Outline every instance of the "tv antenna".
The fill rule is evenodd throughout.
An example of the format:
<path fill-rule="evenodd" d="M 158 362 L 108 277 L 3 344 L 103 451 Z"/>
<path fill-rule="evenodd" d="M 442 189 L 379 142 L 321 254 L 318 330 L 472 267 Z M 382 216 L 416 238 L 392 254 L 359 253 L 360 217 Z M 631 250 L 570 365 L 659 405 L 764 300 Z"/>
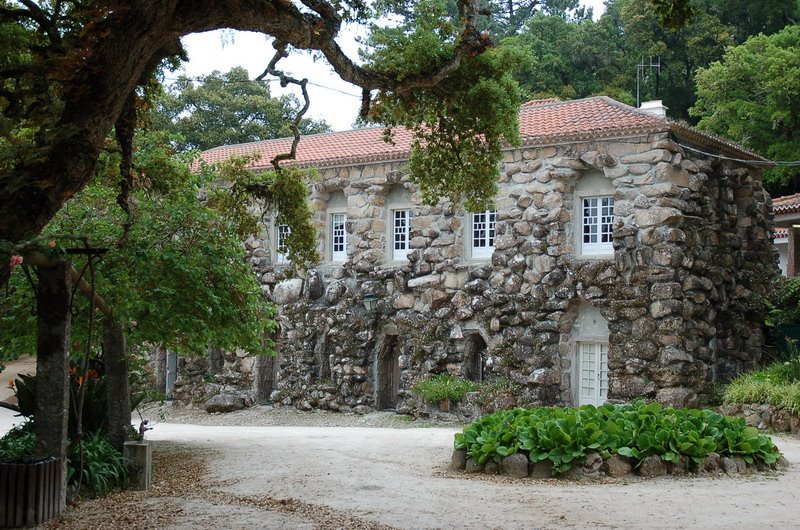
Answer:
<path fill-rule="evenodd" d="M 655 88 L 655 94 L 657 98 L 660 91 L 660 73 L 662 69 L 661 56 L 650 56 L 648 61 L 646 62 L 643 55 L 640 62 L 637 66 L 637 83 L 636 88 L 637 108 L 641 106 L 640 88 L 642 80 L 650 71 L 655 70 L 656 75 Z"/>

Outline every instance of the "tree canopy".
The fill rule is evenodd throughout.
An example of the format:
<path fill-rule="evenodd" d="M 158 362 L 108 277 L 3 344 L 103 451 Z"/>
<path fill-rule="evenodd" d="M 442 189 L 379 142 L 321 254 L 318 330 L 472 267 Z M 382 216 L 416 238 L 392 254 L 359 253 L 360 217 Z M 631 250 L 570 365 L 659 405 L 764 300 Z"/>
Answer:
<path fill-rule="evenodd" d="M 698 99 L 691 112 L 700 118 L 699 127 L 725 136 L 774 160 L 789 161 L 800 161 L 800 26 L 794 25 L 770 36 L 760 35 L 750 38 L 741 45 L 729 49 L 722 60 L 700 70 L 697 76 Z M 800 166 L 774 167 L 765 172 L 765 178 L 776 192 L 782 189 L 794 190 L 800 183 Z"/>
<path fill-rule="evenodd" d="M 166 83 L 164 92 L 155 102 L 152 127 L 166 131 L 179 142 L 181 148 L 191 148 L 204 150 L 223 145 L 229 145 L 289 136 L 293 134 L 289 126 L 300 108 L 299 102 L 292 96 L 272 97 L 268 82 L 250 79 L 247 70 L 238 66 L 226 73 L 214 72 L 195 81 L 183 75 L 172 83 Z M 329 126 L 325 122 L 302 118 L 299 131 L 302 135 L 329 131 Z"/>

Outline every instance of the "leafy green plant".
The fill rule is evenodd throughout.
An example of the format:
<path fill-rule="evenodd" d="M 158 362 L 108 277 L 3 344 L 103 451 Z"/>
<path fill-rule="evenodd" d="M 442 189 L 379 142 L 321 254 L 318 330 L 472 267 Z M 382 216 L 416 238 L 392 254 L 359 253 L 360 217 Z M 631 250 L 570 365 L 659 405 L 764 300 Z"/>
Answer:
<path fill-rule="evenodd" d="M 113 489 L 125 485 L 127 478 L 127 474 L 125 462 L 123 455 L 113 447 L 109 441 L 100 436 L 94 436 L 84 440 L 74 448 L 69 457 L 70 461 L 68 472 L 68 483 L 75 484 L 79 482 L 96 495 L 105 495 Z M 82 469 L 82 477 L 77 475 Z"/>
<path fill-rule="evenodd" d="M 15 427 L 6 433 L 0 440 L 0 459 L 15 458 L 20 457 L 33 456 L 34 452 L 35 437 L 32 431 L 32 425 L 29 421 L 19 426 Z"/>
<path fill-rule="evenodd" d="M 464 398 L 466 393 L 475 391 L 477 387 L 474 382 L 443 374 L 439 374 L 416 384 L 412 387 L 412 392 L 420 397 L 428 403 L 437 404 L 443 401 L 457 402 Z"/>
<path fill-rule="evenodd" d="M 95 495 L 103 495 L 115 488 L 123 486 L 127 480 L 127 471 L 123 455 L 112 446 L 105 438 L 96 435 L 85 439 L 74 447 L 69 454 L 67 477 L 68 484 L 78 484 L 79 480 Z M 27 422 L 9 431 L 0 441 L 0 459 L 27 457 L 34 456 L 35 436 L 32 427 L 32 422 Z"/>
<path fill-rule="evenodd" d="M 108 427 L 107 414 L 108 407 L 105 380 L 96 370 L 85 371 L 77 369 L 73 366 L 70 371 L 69 435 L 73 439 L 77 432 L 77 412 L 74 404 L 79 388 L 85 384 L 82 420 L 83 426 L 82 431 L 84 434 L 105 433 Z M 0 401 L 0 407 L 9 409 L 30 420 L 34 420 L 36 396 L 36 377 L 31 375 L 20 374 L 14 382 L 14 390 L 17 400 L 16 405 Z M 143 398 L 143 394 L 138 393 L 131 397 L 131 410 L 135 409 Z"/>
<path fill-rule="evenodd" d="M 549 461 L 556 472 L 564 472 L 590 452 L 595 452 L 606 458 L 616 453 L 640 461 L 649 455 L 658 455 L 665 461 L 678 462 L 683 455 L 689 457 L 691 465 L 695 466 L 712 452 L 725 456 L 742 456 L 748 464 L 757 461 L 772 465 L 780 455 L 770 438 L 747 426 L 743 418 L 729 418 L 709 410 L 664 408 L 658 403 L 639 402 L 623 405 L 606 404 L 600 407 L 587 405 L 576 408 L 520 408 L 498 412 L 478 419 L 455 436 L 455 448 L 467 450 L 468 455 L 480 462 L 498 461 L 504 457 L 519 452 L 525 454 L 532 462 Z"/>

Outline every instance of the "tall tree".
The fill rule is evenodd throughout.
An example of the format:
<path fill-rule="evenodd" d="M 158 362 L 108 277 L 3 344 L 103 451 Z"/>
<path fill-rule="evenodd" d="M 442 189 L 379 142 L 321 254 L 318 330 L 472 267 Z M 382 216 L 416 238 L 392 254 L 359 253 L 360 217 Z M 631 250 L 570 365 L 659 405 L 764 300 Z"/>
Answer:
<path fill-rule="evenodd" d="M 725 136 L 774 160 L 789 161 L 800 161 L 800 26 L 794 25 L 770 36 L 760 35 L 752 37 L 739 46 L 729 48 L 722 61 L 714 63 L 697 73 L 698 100 L 690 112 L 700 118 L 698 126 Z M 765 172 L 765 178 L 771 190 L 778 193 L 795 192 L 800 190 L 800 165 L 771 168 Z"/>
<path fill-rule="evenodd" d="M 153 127 L 166 131 L 178 138 L 184 148 L 208 149 L 213 147 L 291 136 L 290 124 L 300 109 L 299 101 L 293 96 L 272 97 L 268 82 L 250 79 L 247 70 L 238 66 L 226 73 L 214 72 L 195 81 L 185 76 L 180 76 L 174 83 L 166 85 L 164 94 L 156 101 Z M 329 131 L 329 126 L 325 122 L 303 118 L 299 126 L 301 135 Z"/>
<path fill-rule="evenodd" d="M 53 0 L 0 0 L 0 36 L 3 40 L 0 61 L 0 104 L 6 133 L 13 133 L 14 141 L 3 144 L 0 166 L 0 239 L 17 243 L 40 231 L 65 201 L 85 186 L 92 175 L 107 136 L 135 103 L 137 87 L 146 82 L 166 57 L 180 52 L 178 39 L 185 34 L 223 28 L 258 31 L 274 38 L 277 52 L 271 65 L 276 73 L 278 61 L 292 49 L 319 51 L 342 78 L 363 89 L 363 115 L 384 98 L 396 96 L 410 109 L 418 108 L 417 94 L 438 85 L 463 68 L 479 66 L 468 61 L 487 49 L 492 41 L 477 28 L 478 0 L 458 0 L 460 17 L 454 31 L 433 38 L 446 38 L 444 52 L 437 61 L 415 69 L 412 64 L 401 72 L 390 72 L 374 63 L 358 64 L 345 54 L 335 40 L 344 22 L 369 23 L 371 14 L 363 0 L 280 2 L 249 0 L 196 2 L 187 0 Z M 472 132 L 494 140 L 507 131 L 477 129 Z M 440 101 L 457 101 L 461 87 L 441 93 Z M 484 100 L 484 105 L 507 107 L 500 93 L 499 100 Z M 462 112 L 458 104 L 440 108 L 449 113 Z M 446 147 L 433 143 L 428 150 L 433 153 Z M 380 121 L 380 104 L 370 116 Z M 469 128 L 481 124 L 461 122 Z"/>

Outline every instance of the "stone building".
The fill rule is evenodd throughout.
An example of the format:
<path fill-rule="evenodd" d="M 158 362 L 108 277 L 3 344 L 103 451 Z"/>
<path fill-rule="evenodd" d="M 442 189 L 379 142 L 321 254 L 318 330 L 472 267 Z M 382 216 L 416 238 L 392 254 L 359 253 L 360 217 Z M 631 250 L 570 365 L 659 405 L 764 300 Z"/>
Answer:
<path fill-rule="evenodd" d="M 422 205 L 406 175 L 409 135 L 399 130 L 394 145 L 383 143 L 381 128 L 306 136 L 300 143 L 296 165 L 319 168 L 320 176 L 310 191 L 323 261 L 303 279 L 276 280 L 286 258 L 279 252 L 286 226 L 266 226 L 263 237 L 246 242 L 264 290 L 281 307 L 277 359 L 250 362 L 249 392 L 283 405 L 344 411 L 412 407 L 411 386 L 432 373 L 447 373 L 479 381 L 502 377 L 517 384 L 519 404 L 581 404 L 646 397 L 677 406 L 707 402 L 714 384 L 752 366 L 761 358 L 763 318 L 757 297 L 778 272 L 777 257 L 771 243 L 772 219 L 770 198 L 762 186 L 760 170 L 746 161 L 764 160 L 741 147 L 666 118 L 660 101 L 649 109 L 635 109 L 602 96 L 573 101 L 537 100 L 520 108 L 521 147 L 505 149 L 499 175 L 500 190 L 490 211 L 466 212 L 460 204 Z M 264 168 L 273 155 L 287 150 L 288 139 L 214 148 L 203 155 L 209 163 L 234 155 L 259 154 Z M 197 394 L 199 365 L 191 360 L 197 371 L 177 383 Z M 217 385 L 214 392 L 242 392 L 242 385 Z M 233 364 L 242 367 L 241 359 L 231 354 Z"/>

